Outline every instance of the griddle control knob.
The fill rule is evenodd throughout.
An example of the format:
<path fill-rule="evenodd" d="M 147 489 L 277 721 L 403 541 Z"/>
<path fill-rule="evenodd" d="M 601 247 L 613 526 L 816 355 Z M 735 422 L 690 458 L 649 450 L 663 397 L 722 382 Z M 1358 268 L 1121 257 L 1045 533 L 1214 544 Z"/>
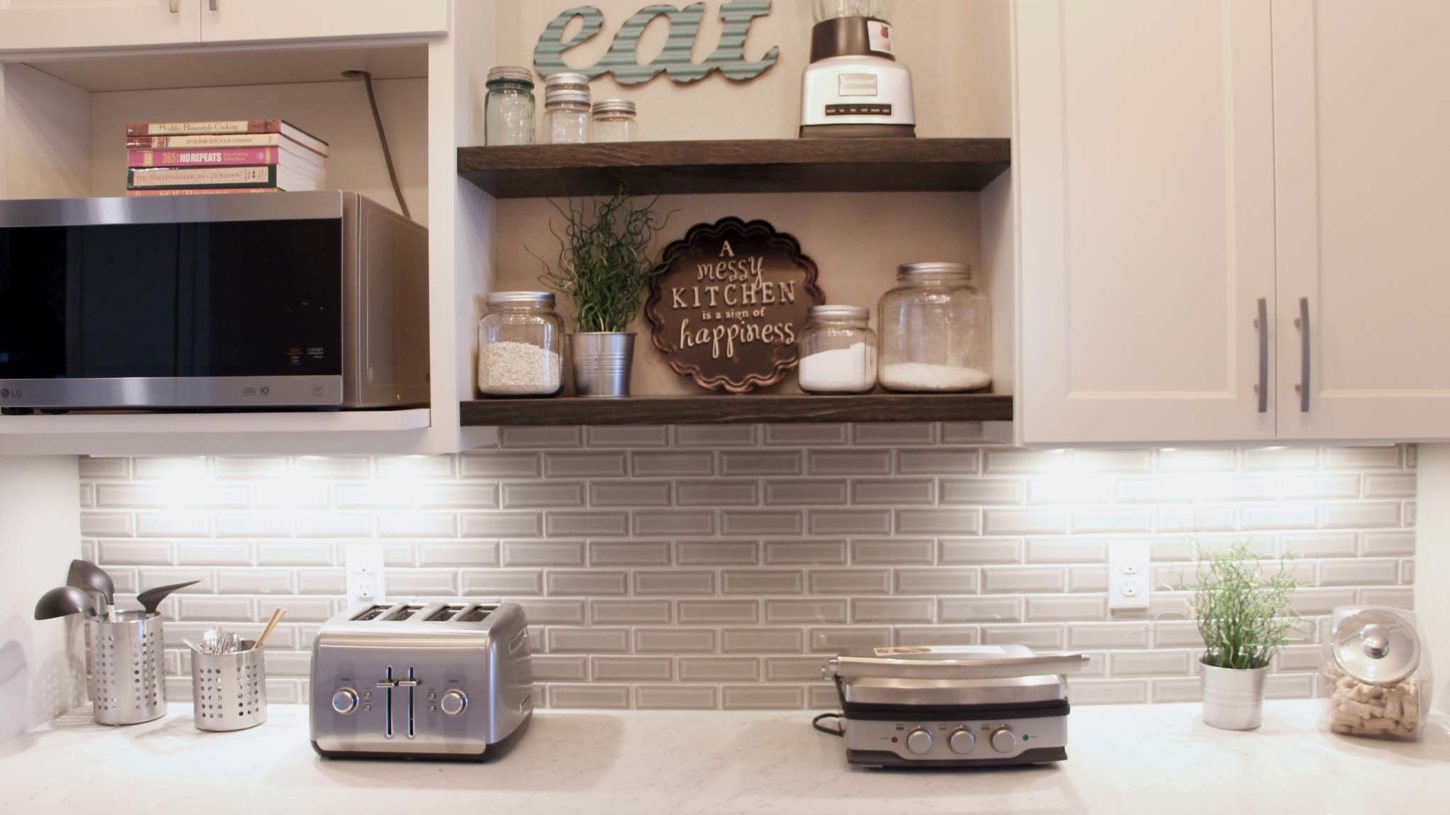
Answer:
<path fill-rule="evenodd" d="M 973 749 L 975 745 L 975 738 L 972 732 L 965 728 L 959 728 L 949 735 L 949 746 L 953 753 L 960 755 L 964 755 L 970 753 Z"/>
<path fill-rule="evenodd" d="M 336 691 L 331 698 L 331 707 L 339 715 L 349 715 L 355 712 L 359 705 L 359 698 L 357 692 L 351 688 L 344 687 Z"/>
<path fill-rule="evenodd" d="M 1005 754 L 1013 751 L 1017 745 L 1017 738 L 1010 728 L 1004 726 L 996 730 L 991 734 L 990 741 L 992 747 L 996 752 Z"/>
<path fill-rule="evenodd" d="M 439 706 L 443 713 L 451 717 L 455 717 L 462 714 L 466 708 L 468 700 L 464 691 L 457 689 L 451 689 L 444 693 L 439 702 Z"/>
<path fill-rule="evenodd" d="M 915 755 L 925 755 L 931 748 L 933 740 L 930 732 L 924 729 L 919 728 L 910 732 L 907 736 L 905 742 L 908 751 Z"/>

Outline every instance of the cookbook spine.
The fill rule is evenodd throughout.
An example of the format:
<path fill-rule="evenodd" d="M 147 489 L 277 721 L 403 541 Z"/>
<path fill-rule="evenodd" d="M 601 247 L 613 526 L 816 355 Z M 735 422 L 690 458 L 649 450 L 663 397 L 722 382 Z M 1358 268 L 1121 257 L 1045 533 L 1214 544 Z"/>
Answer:
<path fill-rule="evenodd" d="M 274 147 L 186 150 L 129 150 L 128 155 L 128 168 L 160 168 L 269 165 L 280 163 L 280 151 Z"/>
<path fill-rule="evenodd" d="M 247 167 L 175 168 L 129 169 L 128 174 L 128 189 L 140 189 L 164 187 L 230 188 L 237 187 L 272 186 L 277 185 L 277 167 L 273 165 Z"/>
<path fill-rule="evenodd" d="M 197 134 L 275 133 L 280 133 L 283 123 L 277 119 L 255 119 L 251 120 L 230 120 L 173 122 L 127 123 L 127 137 L 140 136 L 155 136 Z"/>

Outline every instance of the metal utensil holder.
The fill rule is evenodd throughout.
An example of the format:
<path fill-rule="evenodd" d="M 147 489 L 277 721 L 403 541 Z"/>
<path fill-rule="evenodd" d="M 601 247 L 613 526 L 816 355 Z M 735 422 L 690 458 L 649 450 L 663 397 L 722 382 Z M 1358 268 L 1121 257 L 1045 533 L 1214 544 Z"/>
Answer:
<path fill-rule="evenodd" d="M 166 712 L 162 619 L 159 614 L 140 611 L 116 612 L 111 619 L 91 619 L 87 621 L 89 668 L 88 687 L 93 706 L 93 718 L 97 724 L 117 726 L 138 724 L 161 718 Z"/>
<path fill-rule="evenodd" d="M 248 729 L 264 723 L 267 718 L 264 651 L 253 647 L 255 641 L 248 640 L 241 642 L 242 650 L 221 654 L 203 654 L 195 651 L 191 655 L 195 725 L 200 731 L 227 732 Z"/>

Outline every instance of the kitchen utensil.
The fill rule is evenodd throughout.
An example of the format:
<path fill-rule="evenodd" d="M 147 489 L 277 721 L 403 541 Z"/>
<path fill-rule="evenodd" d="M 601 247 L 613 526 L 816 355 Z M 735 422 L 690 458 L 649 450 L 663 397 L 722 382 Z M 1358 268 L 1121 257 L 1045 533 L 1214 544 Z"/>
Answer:
<path fill-rule="evenodd" d="M 78 559 L 71 561 L 66 584 L 83 589 L 88 589 L 99 594 L 102 599 L 102 614 L 107 620 L 112 618 L 115 588 L 113 580 L 108 573 L 88 561 Z"/>
<path fill-rule="evenodd" d="M 902 767 L 954 767 L 1032 764 L 1066 760 L 1066 721 L 1069 711 L 1065 674 L 1078 672 L 1088 659 L 1080 654 L 1038 654 L 1021 645 L 976 646 L 887 647 L 845 652 L 826 663 L 825 675 L 835 681 L 842 707 L 840 732 L 846 743 L 849 764 Z"/>
<path fill-rule="evenodd" d="M 199 583 L 199 579 L 187 582 L 162 586 L 150 589 L 139 594 L 136 599 L 147 613 L 156 613 L 161 602 L 172 593 Z"/>
<path fill-rule="evenodd" d="M 263 648 L 265 641 L 285 615 L 285 609 L 278 607 L 273 612 L 266 626 L 261 634 L 257 638 L 251 647 L 254 649 L 259 649 Z"/>
<path fill-rule="evenodd" d="M 506 752 L 523 734 L 533 712 L 527 620 L 518 604 L 416 604 L 364 605 L 326 622 L 314 642 L 310 691 L 312 745 L 324 757 L 382 757 L 481 760 Z"/>
<path fill-rule="evenodd" d="M 165 714 L 165 674 L 163 664 L 163 629 L 161 616 L 141 611 L 121 611 L 106 619 L 88 620 L 89 679 L 88 684 L 93 705 L 93 718 L 99 725 L 132 725 L 154 720 Z"/>
<path fill-rule="evenodd" d="M 100 599 L 98 594 L 75 586 L 67 585 L 48 590 L 37 602 L 34 612 L 34 619 L 39 620 L 51 619 L 77 613 L 82 613 L 92 616 L 100 613 Z"/>
<path fill-rule="evenodd" d="M 221 647 L 221 635 L 218 629 L 210 629 L 202 633 L 201 653 L 206 654 L 215 654 L 220 653 Z"/>
<path fill-rule="evenodd" d="M 247 729 L 264 723 L 267 718 L 264 654 L 253 640 L 239 642 L 239 650 L 216 654 L 193 653 L 191 662 L 195 726 L 201 731 L 226 732 Z"/>

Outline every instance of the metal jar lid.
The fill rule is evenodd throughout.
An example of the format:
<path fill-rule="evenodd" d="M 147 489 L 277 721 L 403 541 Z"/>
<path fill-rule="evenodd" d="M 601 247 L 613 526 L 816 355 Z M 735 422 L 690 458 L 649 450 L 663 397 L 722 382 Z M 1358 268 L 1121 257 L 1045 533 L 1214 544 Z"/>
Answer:
<path fill-rule="evenodd" d="M 809 308 L 807 317 L 809 321 L 866 321 L 870 318 L 868 308 L 848 305 L 823 305 Z"/>
<path fill-rule="evenodd" d="M 907 277 L 921 275 L 954 275 L 971 277 L 972 273 L 972 267 L 966 264 L 954 262 L 917 262 L 901 265 L 898 270 L 898 277 Z"/>
<path fill-rule="evenodd" d="M 589 77 L 584 73 L 564 72 L 551 75 L 545 79 L 546 87 L 551 90 L 558 89 L 581 90 L 587 91 L 589 87 Z"/>
<path fill-rule="evenodd" d="M 623 99 L 604 99 L 593 104 L 593 115 L 610 114 L 625 114 L 631 116 L 637 115 L 637 107 L 634 102 Z"/>
<path fill-rule="evenodd" d="M 1388 609 L 1367 608 L 1355 611 L 1338 622 L 1331 635 L 1331 645 L 1336 665 L 1346 674 L 1362 682 L 1381 685 L 1392 685 L 1403 681 L 1417 671 L 1421 656 L 1421 642 L 1413 623 L 1405 617 Z"/>
<path fill-rule="evenodd" d="M 542 305 L 551 310 L 555 305 L 555 293 L 543 291 L 501 291 L 490 293 L 487 297 L 487 306 L 492 307 L 523 305 Z"/>
<path fill-rule="evenodd" d="M 534 86 L 533 73 L 529 68 L 517 66 L 500 66 L 492 68 L 488 73 L 486 84 L 491 85 L 497 82 L 516 82 L 524 84 L 532 88 Z"/>
<path fill-rule="evenodd" d="M 586 90 L 582 91 L 571 89 L 551 89 L 546 92 L 545 102 L 546 108 L 555 106 L 578 105 L 588 107 L 590 100 L 590 93 Z"/>

